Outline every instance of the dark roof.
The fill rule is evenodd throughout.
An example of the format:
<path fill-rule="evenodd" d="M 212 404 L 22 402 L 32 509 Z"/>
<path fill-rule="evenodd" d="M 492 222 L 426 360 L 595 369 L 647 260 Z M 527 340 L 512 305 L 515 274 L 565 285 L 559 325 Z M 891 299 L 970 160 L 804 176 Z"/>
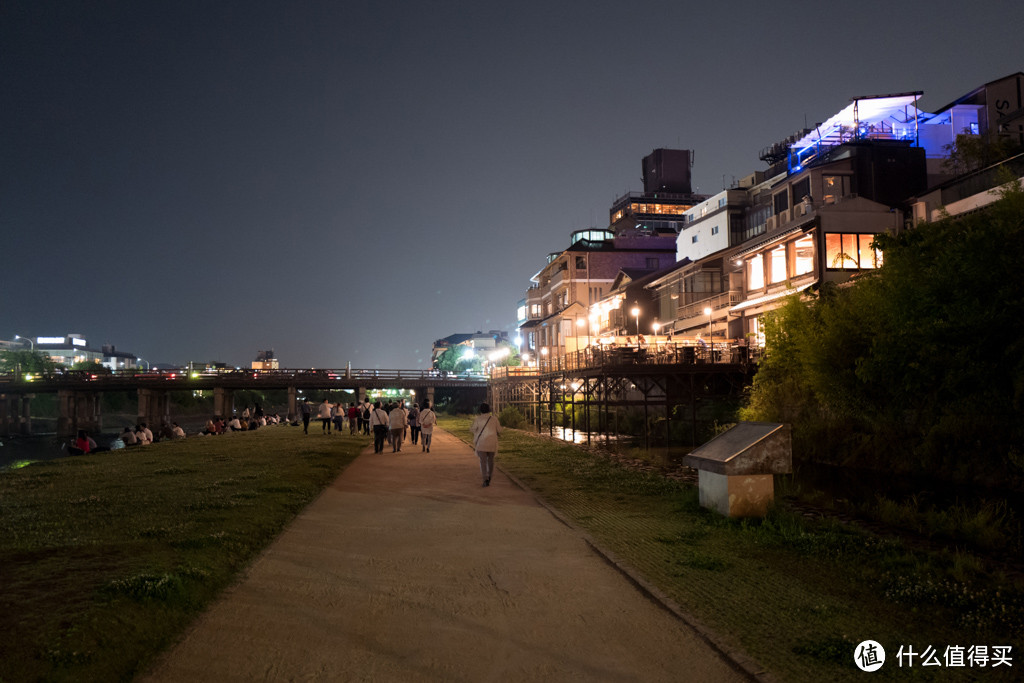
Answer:
<path fill-rule="evenodd" d="M 458 333 L 435 341 L 434 346 L 436 347 L 451 346 L 460 344 L 474 337 L 474 334 Z"/>

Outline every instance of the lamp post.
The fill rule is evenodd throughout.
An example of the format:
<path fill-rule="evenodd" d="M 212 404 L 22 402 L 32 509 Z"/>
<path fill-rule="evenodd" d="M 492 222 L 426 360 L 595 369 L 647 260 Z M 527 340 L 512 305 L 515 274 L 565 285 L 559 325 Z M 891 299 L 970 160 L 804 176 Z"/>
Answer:
<path fill-rule="evenodd" d="M 712 311 L 712 307 L 705 307 L 704 312 L 708 315 L 709 321 L 709 351 L 710 361 L 714 364 L 713 343 L 713 332 Z"/>
<path fill-rule="evenodd" d="M 634 316 L 636 325 L 637 345 L 639 349 L 639 321 L 640 309 L 637 302 L 635 300 L 634 306 L 631 310 L 631 314 Z"/>
<path fill-rule="evenodd" d="M 652 325 L 653 332 L 655 340 L 655 349 L 658 350 L 658 333 L 661 326 L 659 322 L 655 320 Z"/>
<path fill-rule="evenodd" d="M 21 336 L 16 334 L 14 337 L 16 339 L 21 339 L 29 342 L 31 346 L 31 349 L 34 353 L 34 342 L 32 339 L 24 337 Z"/>

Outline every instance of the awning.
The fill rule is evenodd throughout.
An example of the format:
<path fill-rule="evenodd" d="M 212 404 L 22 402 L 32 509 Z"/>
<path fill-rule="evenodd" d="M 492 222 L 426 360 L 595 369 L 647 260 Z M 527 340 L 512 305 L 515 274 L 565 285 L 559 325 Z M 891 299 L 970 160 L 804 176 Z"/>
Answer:
<path fill-rule="evenodd" d="M 738 259 L 753 252 L 782 240 L 794 234 L 799 233 L 804 231 L 806 226 L 798 226 L 789 229 L 777 235 L 764 239 L 745 249 L 730 256 L 730 260 Z"/>
<path fill-rule="evenodd" d="M 799 293 L 813 285 L 815 282 L 809 282 L 798 287 L 775 293 L 739 303 L 729 309 L 730 313 L 739 311 L 766 303 L 789 296 L 796 293 Z"/>

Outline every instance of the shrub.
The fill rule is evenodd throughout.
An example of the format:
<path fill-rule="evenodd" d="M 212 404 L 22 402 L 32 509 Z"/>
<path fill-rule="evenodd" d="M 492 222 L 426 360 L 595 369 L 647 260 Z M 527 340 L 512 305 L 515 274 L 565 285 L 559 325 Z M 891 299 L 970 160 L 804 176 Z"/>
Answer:
<path fill-rule="evenodd" d="M 516 429 L 523 429 L 528 425 L 525 416 L 514 406 L 506 406 L 499 414 L 499 422 L 504 427 Z"/>

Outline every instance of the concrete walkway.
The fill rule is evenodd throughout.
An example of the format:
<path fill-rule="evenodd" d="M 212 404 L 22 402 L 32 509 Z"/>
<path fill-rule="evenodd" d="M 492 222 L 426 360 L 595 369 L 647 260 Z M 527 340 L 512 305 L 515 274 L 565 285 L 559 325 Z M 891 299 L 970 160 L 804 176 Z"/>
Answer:
<path fill-rule="evenodd" d="M 651 600 L 591 549 L 581 535 L 559 522 L 529 494 L 498 472 L 489 488 L 482 488 L 477 460 L 468 445 L 438 429 L 430 455 L 407 443 L 401 454 L 365 452 L 285 530 L 244 575 L 141 680 L 154 681 L 689 681 L 711 682 L 747 680 L 689 628 Z"/>

